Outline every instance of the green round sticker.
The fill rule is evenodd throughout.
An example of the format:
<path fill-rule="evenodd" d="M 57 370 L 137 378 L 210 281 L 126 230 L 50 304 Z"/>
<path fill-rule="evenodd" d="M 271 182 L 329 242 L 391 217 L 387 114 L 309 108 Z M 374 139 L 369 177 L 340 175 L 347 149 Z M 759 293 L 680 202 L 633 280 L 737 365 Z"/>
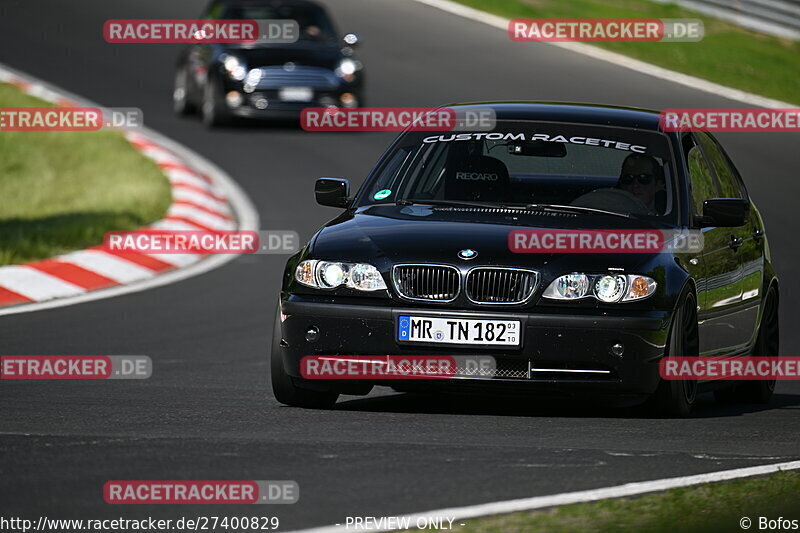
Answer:
<path fill-rule="evenodd" d="M 375 193 L 373 197 L 376 200 L 380 200 L 384 199 L 388 197 L 393 193 L 390 189 L 384 189 Z"/>

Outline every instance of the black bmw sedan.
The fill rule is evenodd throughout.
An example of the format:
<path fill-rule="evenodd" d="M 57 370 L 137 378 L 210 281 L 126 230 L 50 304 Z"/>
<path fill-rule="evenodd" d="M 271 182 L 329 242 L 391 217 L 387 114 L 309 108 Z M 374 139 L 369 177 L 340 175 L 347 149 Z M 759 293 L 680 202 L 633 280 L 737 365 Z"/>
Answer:
<path fill-rule="evenodd" d="M 436 388 L 466 392 L 481 390 L 574 395 L 611 395 L 629 402 L 648 402 L 660 415 L 686 416 L 699 393 L 714 391 L 719 399 L 768 401 L 775 381 L 730 382 L 662 379 L 658 362 L 666 356 L 778 356 L 778 286 L 762 219 L 730 157 L 715 138 L 704 132 L 663 132 L 657 111 L 589 105 L 532 103 L 460 104 L 460 110 L 492 109 L 497 119 L 492 131 L 405 131 L 395 140 L 353 197 L 346 179 L 321 177 L 315 186 L 318 203 L 344 210 L 324 227 L 286 265 L 274 329 L 271 357 L 272 388 L 277 399 L 287 405 L 322 408 L 332 406 L 340 394 L 367 394 L 375 384 L 397 389 Z M 363 355 L 452 355 L 493 357 L 496 365 L 491 377 L 426 380 L 307 379 L 299 368 L 304 357 L 322 355 L 335 359 Z M 696 236 L 700 246 L 618 247 L 625 235 L 649 233 Z M 559 238 L 578 232 L 617 236 L 603 248 L 582 249 L 579 242 Z"/>
<path fill-rule="evenodd" d="M 189 45 L 180 53 L 176 67 L 172 106 L 177 114 L 184 115 L 199 111 L 205 124 L 210 127 L 228 124 L 233 117 L 266 119 L 273 118 L 283 119 L 296 118 L 305 107 L 332 107 L 355 108 L 363 105 L 364 68 L 352 50 L 359 44 L 358 35 L 349 32 L 341 39 L 330 16 L 323 6 L 309 0 L 213 0 L 201 17 L 205 20 L 291 21 L 297 32 L 291 42 L 273 42 L 265 37 L 253 43 L 199 43 Z"/>

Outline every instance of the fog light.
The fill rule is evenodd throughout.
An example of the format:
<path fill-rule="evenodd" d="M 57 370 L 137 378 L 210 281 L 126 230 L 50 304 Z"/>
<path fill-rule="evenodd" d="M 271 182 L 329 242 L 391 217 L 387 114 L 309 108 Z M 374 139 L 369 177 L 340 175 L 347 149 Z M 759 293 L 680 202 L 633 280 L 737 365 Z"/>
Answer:
<path fill-rule="evenodd" d="M 358 102 L 356 97 L 351 93 L 344 93 L 340 96 L 340 100 L 344 106 L 349 107 L 353 107 L 357 106 Z"/>
<path fill-rule="evenodd" d="M 236 108 L 241 105 L 243 100 L 242 96 L 239 92 L 235 91 L 229 91 L 226 95 L 226 102 L 230 108 Z"/>
<path fill-rule="evenodd" d="M 618 342 L 612 345 L 610 350 L 611 354 L 617 357 L 622 357 L 624 353 L 624 345 Z"/>
<path fill-rule="evenodd" d="M 267 108 L 268 107 L 268 103 L 267 99 L 263 98 L 257 98 L 254 103 L 255 107 L 258 109 L 262 110 Z"/>
<path fill-rule="evenodd" d="M 315 342 L 319 337 L 319 329 L 315 326 L 311 326 L 307 331 L 305 337 L 308 342 Z"/>

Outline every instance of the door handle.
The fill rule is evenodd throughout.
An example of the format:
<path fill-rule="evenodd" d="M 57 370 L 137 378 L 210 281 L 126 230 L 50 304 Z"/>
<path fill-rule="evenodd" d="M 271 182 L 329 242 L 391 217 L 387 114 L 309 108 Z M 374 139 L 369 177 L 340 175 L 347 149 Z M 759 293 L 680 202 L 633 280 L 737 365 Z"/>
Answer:
<path fill-rule="evenodd" d="M 744 241 L 744 239 L 740 237 L 731 236 L 731 238 L 728 244 L 728 245 L 731 249 L 736 250 L 740 247 L 741 247 Z"/>

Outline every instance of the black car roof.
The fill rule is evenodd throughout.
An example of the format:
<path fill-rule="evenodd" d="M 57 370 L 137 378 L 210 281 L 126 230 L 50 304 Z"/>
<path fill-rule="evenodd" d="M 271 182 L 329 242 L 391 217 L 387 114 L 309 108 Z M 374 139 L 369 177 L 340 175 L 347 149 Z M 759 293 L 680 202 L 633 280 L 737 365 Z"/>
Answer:
<path fill-rule="evenodd" d="M 212 5 L 267 5 L 271 6 L 275 5 L 298 6 L 306 6 L 318 8 L 322 8 L 321 4 L 312 0 L 213 0 Z"/>
<path fill-rule="evenodd" d="M 540 102 L 480 102 L 451 104 L 445 107 L 472 108 L 476 110 L 490 108 L 495 112 L 497 120 L 539 120 L 559 122 L 570 122 L 614 126 L 660 131 L 659 124 L 659 111 L 629 107 L 582 103 Z"/>

